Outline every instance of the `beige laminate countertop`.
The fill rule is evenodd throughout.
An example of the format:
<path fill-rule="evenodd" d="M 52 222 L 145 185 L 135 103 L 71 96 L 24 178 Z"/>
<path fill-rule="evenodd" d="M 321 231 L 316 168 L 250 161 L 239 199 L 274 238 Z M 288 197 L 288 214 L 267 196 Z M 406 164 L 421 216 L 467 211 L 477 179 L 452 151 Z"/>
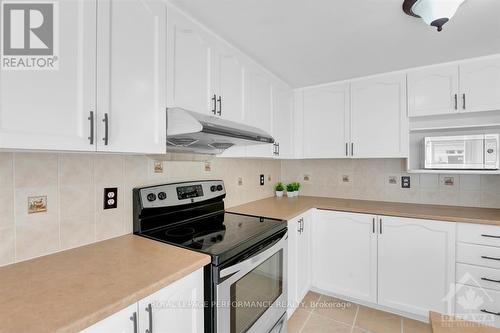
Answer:
<path fill-rule="evenodd" d="M 65 251 L 0 268 L 0 332 L 30 333 L 35 332 L 77 332 L 138 301 L 204 266 L 210 262 L 210 256 L 132 235 L 127 235 L 97 243 Z"/>
<path fill-rule="evenodd" d="M 264 217 L 288 220 L 297 216 L 312 208 L 349 212 L 402 217 L 458 222 L 496 225 L 500 225 L 500 209 L 476 208 L 451 206 L 431 205 L 400 203 L 358 200 L 316 197 L 300 196 L 293 198 L 269 198 L 234 207 L 228 209 L 229 212 L 260 216 Z"/>

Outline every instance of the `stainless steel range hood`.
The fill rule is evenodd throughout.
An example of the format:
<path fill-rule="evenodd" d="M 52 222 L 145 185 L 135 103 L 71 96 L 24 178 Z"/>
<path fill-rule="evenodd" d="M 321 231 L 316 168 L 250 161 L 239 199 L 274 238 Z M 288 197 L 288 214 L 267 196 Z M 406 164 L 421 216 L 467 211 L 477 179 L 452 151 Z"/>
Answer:
<path fill-rule="evenodd" d="M 221 153 L 226 149 L 236 145 L 273 144 L 274 140 L 269 134 L 257 128 L 222 119 L 214 116 L 205 115 L 189 111 L 179 108 L 167 108 L 167 152 L 206 154 L 217 154 Z"/>

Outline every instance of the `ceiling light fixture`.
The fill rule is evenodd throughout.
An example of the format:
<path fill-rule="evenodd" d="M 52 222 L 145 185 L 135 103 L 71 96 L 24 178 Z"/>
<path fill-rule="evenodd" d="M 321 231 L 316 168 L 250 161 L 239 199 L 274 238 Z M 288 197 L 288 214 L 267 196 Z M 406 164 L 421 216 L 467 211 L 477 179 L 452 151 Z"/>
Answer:
<path fill-rule="evenodd" d="M 404 0 L 403 7 L 403 11 L 410 16 L 420 17 L 428 25 L 436 27 L 438 31 L 442 31 L 442 26 L 450 20 L 456 12 L 459 7 L 465 0 Z"/>

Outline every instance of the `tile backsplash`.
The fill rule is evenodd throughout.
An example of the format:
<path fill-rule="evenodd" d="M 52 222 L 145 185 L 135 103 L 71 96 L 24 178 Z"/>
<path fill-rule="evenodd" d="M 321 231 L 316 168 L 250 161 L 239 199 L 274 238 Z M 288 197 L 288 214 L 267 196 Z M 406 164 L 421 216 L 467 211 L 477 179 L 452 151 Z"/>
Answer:
<path fill-rule="evenodd" d="M 500 208 L 500 175 L 467 175 L 445 174 L 406 174 L 406 161 L 398 159 L 326 159 L 322 160 L 288 160 L 282 162 L 282 179 L 286 182 L 299 181 L 302 185 L 301 195 L 387 201 L 417 203 Z M 401 187 L 402 176 L 410 176 L 410 189 Z M 304 178 L 310 180 L 304 182 Z"/>
<path fill-rule="evenodd" d="M 446 174 L 405 174 L 405 160 L 386 159 L 288 160 L 284 161 L 249 159 L 228 159 L 216 158 L 207 162 L 194 156 L 192 161 L 177 161 L 175 156 L 158 164 L 154 157 L 133 155 L 87 154 L 79 153 L 0 153 L 0 266 L 126 234 L 132 233 L 132 188 L 137 186 L 198 179 L 221 179 L 225 182 L 227 194 L 226 208 L 274 195 L 274 184 L 281 179 L 285 182 L 298 181 L 302 184 L 301 195 L 305 195 L 403 202 L 500 208 L 500 176 L 494 175 L 487 176 Z M 106 187 L 118 187 L 118 209 L 103 210 L 103 194 Z M 28 213 L 28 200 L 33 197 L 46 199 L 47 211 Z M 401 188 L 402 176 L 410 176 L 410 189 Z M 259 177 L 263 173 L 266 185 L 259 186 Z"/>
<path fill-rule="evenodd" d="M 126 234 L 132 232 L 132 187 L 144 185 L 198 179 L 224 179 L 227 193 L 226 206 L 228 207 L 274 195 L 273 186 L 280 178 L 281 166 L 279 161 L 269 160 L 214 159 L 209 162 L 209 169 L 204 161 L 163 161 L 163 173 L 155 173 L 155 160 L 146 156 L 110 155 L 96 154 L 63 153 L 0 153 L 0 266 Z M 118 187 L 118 209 L 103 210 L 103 195 L 105 187 Z M 47 207 L 46 212 L 28 213 L 28 197 L 46 197 Z M 259 174 L 265 174 L 266 183 L 263 187 L 259 185 Z M 238 178 L 242 178 L 242 185 L 238 185 Z"/>

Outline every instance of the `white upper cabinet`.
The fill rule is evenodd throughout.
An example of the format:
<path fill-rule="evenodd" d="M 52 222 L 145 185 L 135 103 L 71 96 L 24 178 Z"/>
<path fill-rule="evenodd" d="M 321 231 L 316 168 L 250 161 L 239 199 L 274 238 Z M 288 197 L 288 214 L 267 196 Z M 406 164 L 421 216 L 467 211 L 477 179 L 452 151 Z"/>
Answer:
<path fill-rule="evenodd" d="M 406 157 L 408 140 L 408 121 L 406 109 L 406 74 L 392 74 L 379 76 L 372 78 L 358 80 L 351 83 L 351 156 L 357 158 L 387 158 Z"/>
<path fill-rule="evenodd" d="M 500 57 L 496 56 L 465 61 L 457 64 L 444 65 L 412 70 L 408 74 L 408 105 L 410 117 L 455 114 L 465 112 L 493 111 L 500 110 L 500 75 Z"/>
<path fill-rule="evenodd" d="M 379 217 L 380 225 L 378 243 L 378 304 L 421 316 L 426 318 L 431 310 L 443 313 L 448 313 L 446 298 L 455 280 L 455 223 L 412 219 L 393 217 Z M 453 307 L 454 300 L 450 297 L 449 301 Z"/>
<path fill-rule="evenodd" d="M 236 55 L 233 49 L 226 46 L 220 45 L 215 50 L 214 62 L 215 61 L 213 77 L 216 97 L 216 114 L 225 119 L 237 122 L 243 122 L 244 100 L 244 76 L 245 68 L 242 62 Z"/>
<path fill-rule="evenodd" d="M 79 0 L 77 1 L 59 1 L 59 36 L 54 36 L 59 39 L 58 70 L 0 70 L 0 148 L 15 149 L 30 149 L 92 151 L 96 148 L 89 138 L 91 131 L 91 111 L 95 117 L 96 107 L 96 76 L 96 0 Z"/>
<path fill-rule="evenodd" d="M 417 116 L 423 116 L 449 114 L 456 112 L 458 110 L 459 76 L 458 67 L 454 65 L 434 67 L 427 69 L 415 70 L 408 73 L 408 108 L 410 117 Z"/>
<path fill-rule="evenodd" d="M 334 84 L 307 89 L 303 91 L 303 157 L 308 158 L 339 158 L 348 156 L 349 128 L 349 115 L 350 111 L 349 100 L 349 83 Z"/>
<path fill-rule="evenodd" d="M 341 296 L 353 297 L 357 299 L 372 302 L 377 302 L 377 237 L 375 221 L 376 217 L 371 215 L 357 214 L 318 210 L 315 221 L 312 225 L 312 275 L 312 286 L 322 291 Z"/>
<path fill-rule="evenodd" d="M 253 126 L 261 129 L 270 134 L 272 130 L 272 109 L 273 105 L 272 92 L 273 87 L 272 82 L 268 75 L 258 68 L 253 66 L 249 67 L 245 75 L 245 107 L 244 120 L 247 125 Z"/>
<path fill-rule="evenodd" d="M 460 65 L 460 87 L 461 95 L 459 101 L 459 110 L 463 112 L 474 112 L 500 110 L 500 57 L 477 60 L 466 62 Z"/>
<path fill-rule="evenodd" d="M 210 36 L 203 28 L 172 7 L 168 7 L 167 16 L 167 99 L 168 107 L 178 107 L 201 113 L 210 114 L 214 115 L 217 101 L 216 94 L 212 86 L 213 82 L 211 75 L 213 63 L 212 58 L 213 49 Z"/>
<path fill-rule="evenodd" d="M 104 0 L 99 2 L 98 21 L 98 87 L 97 147 L 99 151 L 142 153 L 164 153 L 166 149 L 166 71 L 165 67 L 166 29 L 166 5 L 154 0 L 136 1 Z"/>
<path fill-rule="evenodd" d="M 292 128 L 293 124 L 294 98 L 293 91 L 289 88 L 282 85 L 277 85 L 274 93 L 273 125 L 274 129 L 272 134 L 276 141 L 273 152 L 275 157 L 280 158 L 289 158 L 293 157 Z"/>

